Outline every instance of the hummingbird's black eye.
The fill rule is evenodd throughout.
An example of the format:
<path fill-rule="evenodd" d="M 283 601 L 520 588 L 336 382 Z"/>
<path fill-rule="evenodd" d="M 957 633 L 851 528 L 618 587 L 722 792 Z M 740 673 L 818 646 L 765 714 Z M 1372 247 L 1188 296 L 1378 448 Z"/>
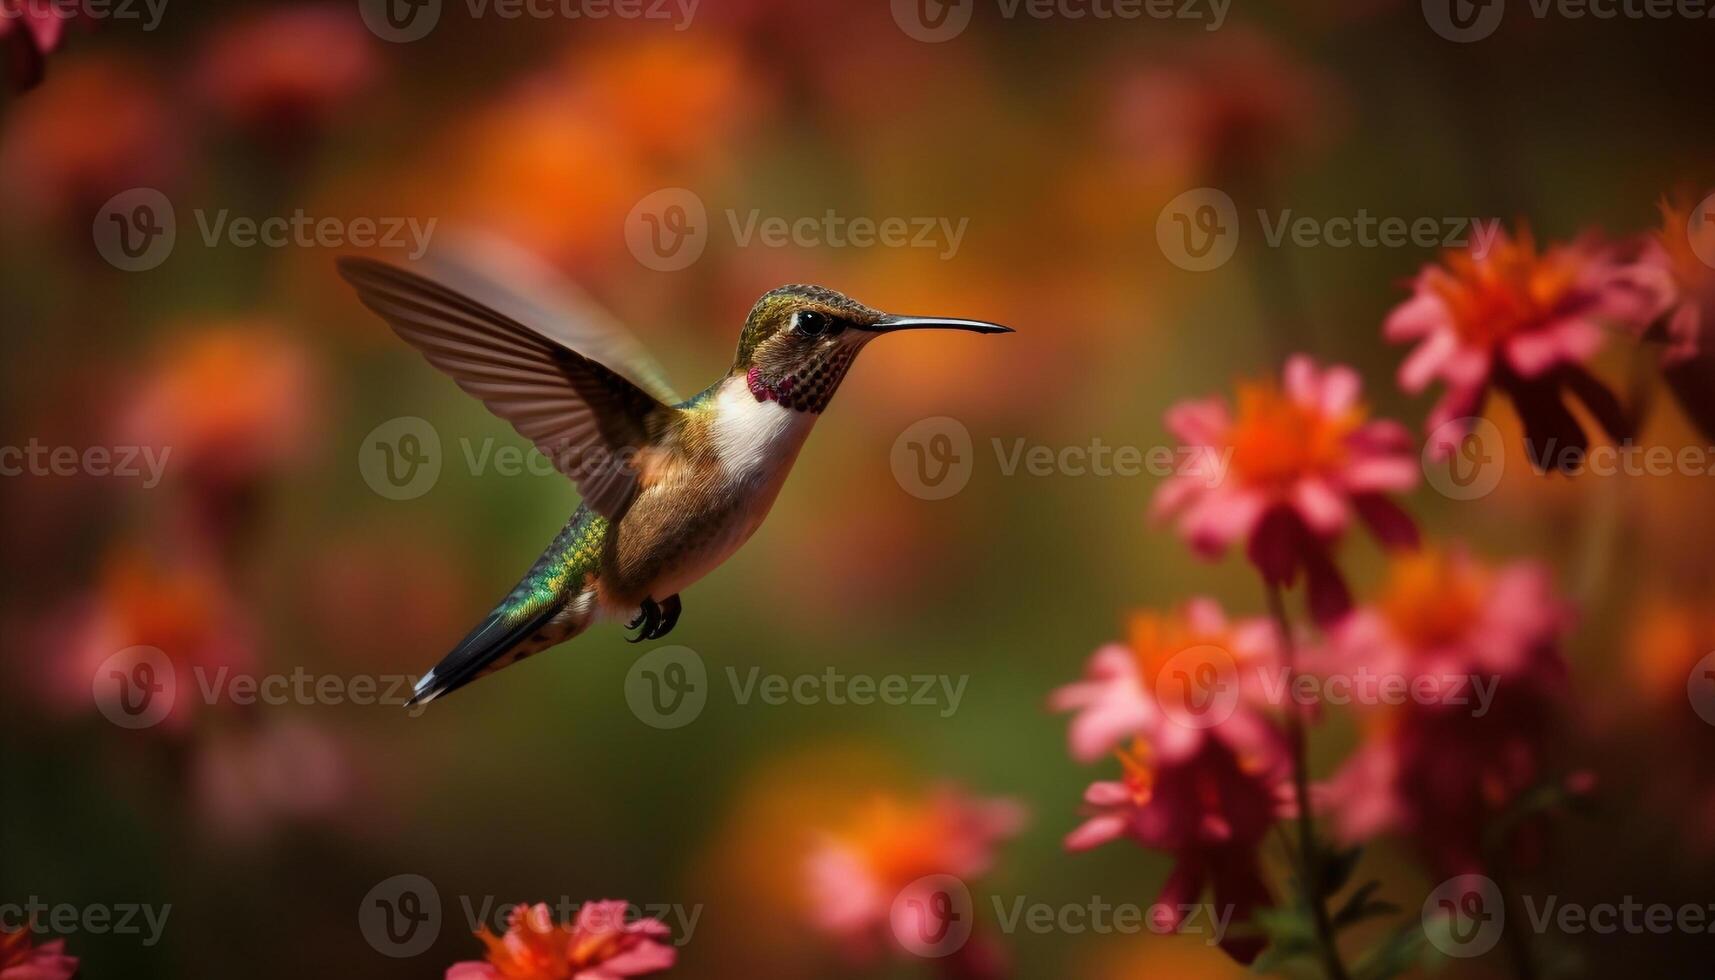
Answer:
<path fill-rule="evenodd" d="M 839 322 L 832 317 L 822 312 L 814 310 L 800 310 L 794 313 L 792 324 L 793 328 L 806 336 L 816 337 L 839 332 Z"/>

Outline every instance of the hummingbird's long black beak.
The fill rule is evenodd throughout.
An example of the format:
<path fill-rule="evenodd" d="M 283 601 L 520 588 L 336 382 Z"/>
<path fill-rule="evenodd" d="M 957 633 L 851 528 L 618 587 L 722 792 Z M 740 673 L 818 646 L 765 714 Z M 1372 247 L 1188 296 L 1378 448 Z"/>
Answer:
<path fill-rule="evenodd" d="M 889 332 L 912 329 L 956 329 L 988 334 L 1013 333 L 1013 328 L 991 322 L 967 319 L 894 315 L 883 316 L 872 324 L 859 327 L 874 332 Z"/>

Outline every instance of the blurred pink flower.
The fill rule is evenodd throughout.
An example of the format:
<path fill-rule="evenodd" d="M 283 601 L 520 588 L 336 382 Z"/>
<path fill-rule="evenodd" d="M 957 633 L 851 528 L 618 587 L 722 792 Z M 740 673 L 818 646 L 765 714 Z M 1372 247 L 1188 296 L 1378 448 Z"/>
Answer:
<path fill-rule="evenodd" d="M 517 906 L 511 911 L 505 936 L 496 937 L 485 925 L 477 934 L 487 947 L 486 960 L 456 963 L 445 972 L 446 980 L 606 980 L 650 974 L 670 969 L 676 962 L 677 950 L 661 941 L 670 936 L 667 926 L 653 918 L 632 918 L 626 901 L 604 900 L 583 904 L 573 923 L 555 924 L 547 905 Z"/>
<path fill-rule="evenodd" d="M 66 0 L 0 0 L 0 52 L 7 63 L 8 77 L 15 90 L 21 91 L 29 89 L 40 83 L 44 75 L 46 57 L 58 48 L 64 37 L 67 21 L 82 15 L 77 5 Z"/>
<path fill-rule="evenodd" d="M 1138 736 L 1146 736 L 1161 754 L 1180 759 L 1196 752 L 1211 729 L 1178 722 L 1164 710 L 1156 689 L 1169 667 L 1185 667 L 1186 684 L 1197 677 L 1199 667 L 1212 658 L 1223 662 L 1207 664 L 1212 683 L 1234 678 L 1253 703 L 1261 703 L 1258 670 L 1278 661 L 1277 630 L 1271 621 L 1258 617 L 1230 623 L 1216 601 L 1200 597 L 1189 600 L 1181 611 L 1168 615 L 1145 611 L 1132 617 L 1127 644 L 1106 644 L 1091 656 L 1084 679 L 1059 688 L 1049 697 L 1052 711 L 1077 711 L 1068 729 L 1071 754 L 1079 762 L 1090 763 Z M 1257 723 L 1247 715 L 1238 725 Z"/>
<path fill-rule="evenodd" d="M 1524 561 L 1492 570 L 1456 548 L 1396 558 L 1381 596 L 1340 623 L 1331 633 L 1329 657 L 1342 670 L 1366 669 L 1378 677 L 1402 677 L 1416 694 L 1403 704 L 1382 706 L 1372 713 L 1366 741 L 1325 789 L 1338 835 L 1355 842 L 1389 830 L 1405 833 L 1422 847 L 1439 872 L 1449 874 L 1481 870 L 1481 838 L 1492 819 L 1541 778 L 1554 709 L 1563 693 L 1565 667 L 1558 644 L 1574 618 L 1571 608 L 1554 593 L 1547 569 Z"/>
<path fill-rule="evenodd" d="M 78 959 L 64 954 L 64 940 L 54 940 L 32 947 L 29 929 L 0 928 L 0 980 L 70 980 L 78 971 Z"/>
<path fill-rule="evenodd" d="M 287 720 L 224 728 L 199 746 L 193 774 L 198 803 L 209 826 L 220 836 L 240 840 L 257 838 L 273 829 L 276 823 L 325 817 L 342 803 L 351 789 L 351 775 L 341 744 L 324 730 L 302 721 Z"/>
<path fill-rule="evenodd" d="M 852 954 L 866 957 L 890 932 L 895 901 L 909 886 L 928 876 L 947 875 L 968 882 L 989 873 L 998 844 L 1020 832 L 1027 818 L 1021 805 L 1009 799 L 977 799 L 951 788 L 943 788 L 925 801 L 904 801 L 888 796 L 876 796 L 843 829 L 824 833 L 807 859 L 805 870 L 813 924 L 821 931 L 843 942 Z M 991 961 L 999 955 L 981 941 L 968 943 L 958 952 L 975 974 L 974 961 Z"/>
<path fill-rule="evenodd" d="M 1389 314 L 1383 329 L 1388 341 L 1419 343 L 1399 369 L 1399 385 L 1416 394 L 1438 378 L 1448 386 L 1427 420 L 1435 454 L 1446 456 L 1474 423 L 1468 421 L 1442 432 L 1443 425 L 1480 416 L 1489 388 L 1497 387 L 1509 396 L 1523 421 L 1531 457 L 1540 467 L 1575 465 L 1575 454 L 1589 444 L 1586 434 L 1562 400 L 1566 391 L 1577 397 L 1614 439 L 1628 438 L 1633 426 L 1615 395 L 1586 369 L 1611 330 L 1640 333 L 1665 310 L 1669 298 L 1660 275 L 1645 264 L 1625 262 L 1616 248 L 1592 235 L 1539 252 L 1528 228 L 1513 236 L 1497 229 L 1493 242 L 1446 254 L 1442 264 L 1425 266 L 1414 282 L 1414 295 Z"/>
<path fill-rule="evenodd" d="M 1662 337 L 1668 344 L 1661 362 L 1664 378 L 1688 417 L 1707 438 L 1715 439 L 1715 349 L 1711 349 L 1709 331 L 1715 320 L 1715 210 L 1700 214 L 1694 212 L 1704 202 L 1690 203 L 1684 196 L 1661 200 L 1662 227 L 1645 244 L 1641 265 L 1658 272 L 1673 297 L 1663 319 L 1644 333 L 1647 338 Z M 1703 202 L 1715 201 L 1715 193 L 1703 198 Z"/>
<path fill-rule="evenodd" d="M 1146 848 L 1170 854 L 1176 861 L 1152 909 L 1158 928 L 1179 928 L 1184 922 L 1182 910 L 1198 902 L 1206 885 L 1212 888 L 1215 904 L 1232 910 L 1233 924 L 1249 923 L 1257 910 L 1272 904 L 1256 853 L 1275 820 L 1290 814 L 1289 759 L 1285 740 L 1278 730 L 1268 725 L 1222 726 L 1220 737 L 1201 738 L 1193 751 L 1172 758 L 1159 754 L 1148 739 L 1139 739 L 1130 751 L 1117 753 L 1125 771 L 1122 780 L 1093 782 L 1084 795 L 1092 816 L 1064 840 L 1068 850 L 1083 851 L 1126 837 Z M 1220 941 L 1224 950 L 1243 963 L 1255 959 L 1265 941 L 1228 935 Z"/>
<path fill-rule="evenodd" d="M 98 706 L 90 694 L 103 669 L 126 670 L 133 662 L 112 663 L 109 659 L 134 647 L 157 648 L 173 666 L 171 710 L 154 730 L 168 732 L 184 731 L 197 713 L 197 672 L 254 670 L 256 662 L 256 625 L 218 570 L 195 554 L 167 555 L 121 546 L 107 556 L 90 593 L 54 614 L 52 635 L 43 630 L 42 644 L 55 654 L 45 659 L 44 695 L 47 702 L 67 711 L 83 712 Z"/>
<path fill-rule="evenodd" d="M 1229 181 L 1271 166 L 1323 144 L 1343 114 L 1334 81 L 1260 32 L 1238 29 L 1204 37 L 1146 58 L 1142 66 L 1119 78 L 1109 89 L 1114 93 L 1108 124 L 1120 149 L 1146 166 L 1179 174 L 1178 180 Z"/>
<path fill-rule="evenodd" d="M 1310 606 L 1318 621 L 1330 622 L 1350 607 L 1349 593 L 1328 551 L 1356 513 L 1386 546 L 1414 547 L 1418 532 L 1408 515 L 1384 495 L 1413 488 L 1420 473 L 1408 432 L 1394 421 L 1368 421 L 1368 410 L 1359 400 L 1361 381 L 1352 368 L 1335 365 L 1322 370 L 1306 355 L 1295 355 L 1286 362 L 1283 387 L 1267 382 L 1240 384 L 1235 414 L 1221 398 L 1182 402 L 1168 410 L 1167 426 L 1194 455 L 1157 490 L 1152 508 L 1157 519 L 1177 516 L 1180 530 L 1196 553 L 1214 559 L 1235 542 L 1244 541 L 1250 559 L 1270 584 L 1290 585 L 1304 569 L 1309 587 Z"/>
<path fill-rule="evenodd" d="M 314 133 L 374 80 L 379 71 L 372 38 L 363 25 L 354 6 L 347 4 L 311 3 L 280 6 L 242 14 L 225 23 L 207 42 L 196 70 L 195 81 L 203 99 L 229 120 L 276 144 Z"/>

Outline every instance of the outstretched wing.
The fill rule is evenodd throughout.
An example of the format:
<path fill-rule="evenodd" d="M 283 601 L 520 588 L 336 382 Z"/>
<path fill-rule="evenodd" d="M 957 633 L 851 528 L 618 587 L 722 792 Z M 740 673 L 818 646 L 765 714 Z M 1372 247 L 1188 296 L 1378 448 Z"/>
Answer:
<path fill-rule="evenodd" d="M 437 246 L 417 267 L 423 275 L 521 324 L 530 325 L 536 332 L 615 371 L 664 404 L 675 405 L 683 401 L 667 381 L 665 373 L 648 351 L 622 324 L 584 291 L 535 254 L 500 237 L 470 229 L 436 235 Z"/>
<path fill-rule="evenodd" d="M 534 443 L 576 485 L 589 508 L 611 520 L 621 516 L 638 490 L 637 452 L 655 443 L 670 425 L 675 411 L 612 369 L 485 304 L 416 273 L 376 260 L 349 257 L 338 260 L 339 272 L 356 288 L 363 303 L 382 317 L 433 364 Z"/>

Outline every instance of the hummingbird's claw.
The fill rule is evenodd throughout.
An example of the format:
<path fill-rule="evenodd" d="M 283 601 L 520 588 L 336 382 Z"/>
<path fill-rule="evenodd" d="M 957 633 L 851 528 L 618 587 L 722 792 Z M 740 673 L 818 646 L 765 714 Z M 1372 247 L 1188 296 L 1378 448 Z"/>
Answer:
<path fill-rule="evenodd" d="M 678 595 L 674 594 L 662 602 L 660 608 L 662 614 L 660 620 L 653 629 L 648 631 L 645 638 L 653 640 L 665 637 L 675 626 L 682 610 L 682 604 Z"/>
<path fill-rule="evenodd" d="M 650 638 L 661 621 L 662 609 L 652 598 L 645 598 L 641 604 L 639 614 L 632 622 L 628 624 L 628 628 L 638 628 L 638 633 L 628 642 L 637 643 Z"/>

